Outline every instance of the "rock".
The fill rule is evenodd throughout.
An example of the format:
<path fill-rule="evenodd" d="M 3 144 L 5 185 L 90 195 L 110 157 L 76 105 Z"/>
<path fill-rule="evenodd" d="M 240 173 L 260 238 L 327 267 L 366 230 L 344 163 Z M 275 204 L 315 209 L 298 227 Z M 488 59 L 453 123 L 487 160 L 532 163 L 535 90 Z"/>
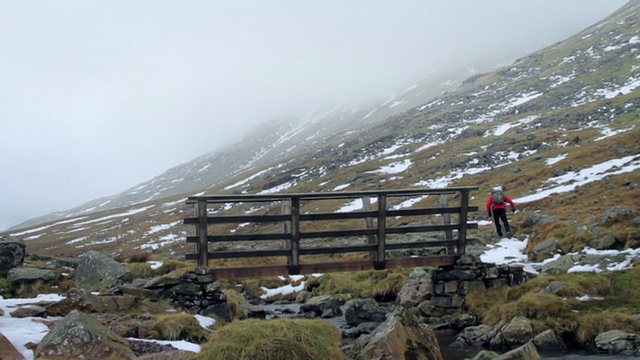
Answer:
<path fill-rule="evenodd" d="M 566 273 L 570 268 L 574 266 L 574 262 L 573 258 L 569 255 L 563 255 L 558 259 L 547 263 L 542 266 L 541 273 L 544 274 L 557 275 Z"/>
<path fill-rule="evenodd" d="M 535 336 L 533 340 L 533 344 L 535 345 L 538 350 L 546 351 L 555 350 L 564 350 L 567 348 L 565 344 L 561 338 L 552 330 L 548 328 L 548 330 L 542 332 Z"/>
<path fill-rule="evenodd" d="M 53 270 L 43 269 L 24 267 L 14 268 L 8 271 L 8 279 L 13 283 L 31 283 L 39 280 L 45 282 L 50 282 L 55 280 L 59 277 Z"/>
<path fill-rule="evenodd" d="M 73 310 L 79 310 L 87 313 L 102 312 L 118 312 L 132 309 L 138 306 L 141 299 L 130 296 L 97 296 L 92 294 L 86 289 L 71 288 L 67 293 L 65 298 L 55 303 L 46 306 L 48 316 L 64 316 Z"/>
<path fill-rule="evenodd" d="M 495 359 L 500 355 L 492 351 L 486 350 L 482 350 L 471 359 L 474 360 L 491 360 Z"/>
<path fill-rule="evenodd" d="M 347 324 L 353 326 L 367 322 L 375 322 L 379 323 L 384 321 L 386 316 L 385 311 L 381 309 L 375 299 L 369 298 L 364 299 L 354 299 L 347 301 L 344 316 Z"/>
<path fill-rule="evenodd" d="M 494 360 L 541 360 L 542 358 L 538 352 L 535 346 L 532 342 L 529 342 L 524 345 L 501 355 L 495 358 Z"/>
<path fill-rule="evenodd" d="M 0 271 L 4 271 L 12 269 L 22 265 L 24 260 L 25 252 L 25 244 L 23 240 L 12 236 L 4 235 L 0 237 Z"/>
<path fill-rule="evenodd" d="M 298 303 L 305 303 L 308 299 L 312 297 L 312 292 L 308 291 L 301 291 L 296 295 L 295 302 Z"/>
<path fill-rule="evenodd" d="M 12 343 L 0 332 L 0 360 L 25 360 L 25 358 L 20 351 L 16 349 Z"/>
<path fill-rule="evenodd" d="M 195 353 L 188 351 L 175 349 L 177 350 L 169 350 L 155 353 L 151 353 L 143 355 L 138 357 L 137 360 L 187 360 L 191 358 Z"/>
<path fill-rule="evenodd" d="M 516 345 L 521 345 L 526 343 L 534 337 L 532 323 L 528 318 L 521 316 L 516 316 L 505 326 L 501 328 L 499 332 L 490 340 L 489 344 L 491 348 L 495 348 L 510 347 Z"/>
<path fill-rule="evenodd" d="M 421 268 L 414 268 L 407 279 L 403 284 L 397 296 L 396 301 L 397 303 L 406 308 L 417 305 L 426 300 L 430 299 L 433 293 L 432 283 L 430 273 Z"/>
<path fill-rule="evenodd" d="M 90 315 L 99 322 L 119 335 L 125 338 L 132 338 L 149 339 L 157 337 L 157 331 L 153 329 L 157 320 L 154 316 L 147 314 L 125 314 L 103 313 L 95 313 Z M 136 355 L 140 354 L 132 347 L 132 349 Z"/>
<path fill-rule="evenodd" d="M 617 330 L 610 330 L 597 335 L 595 339 L 595 347 L 600 351 L 606 352 L 610 354 L 615 354 L 632 355 L 636 348 L 640 347 L 640 337 L 636 334 L 632 334 Z"/>
<path fill-rule="evenodd" d="M 339 315 L 343 314 L 340 308 L 343 302 L 329 295 L 322 295 L 320 296 L 315 296 L 309 299 L 306 303 L 301 306 L 301 311 L 315 314 L 315 316 L 322 316 L 322 314 L 327 314 L 327 310 L 330 310 L 334 314 Z"/>
<path fill-rule="evenodd" d="M 84 256 L 77 268 L 73 272 L 72 277 L 75 281 L 77 286 L 92 291 L 97 291 L 103 288 L 110 288 L 116 285 L 130 283 L 133 279 L 133 274 L 131 270 L 115 261 L 113 258 L 95 251 L 89 251 Z"/>
<path fill-rule="evenodd" d="M 559 219 L 559 216 L 547 216 L 542 214 L 536 213 L 528 213 L 528 215 L 525 219 L 520 225 L 522 228 L 526 228 L 535 227 L 547 223 L 553 222 Z"/>
<path fill-rule="evenodd" d="M 596 249 L 601 250 L 612 249 L 616 247 L 617 241 L 614 235 L 612 234 L 607 234 L 599 240 L 597 246 L 596 244 Z"/>
<path fill-rule="evenodd" d="M 470 346 L 481 346 L 487 343 L 491 338 L 491 334 L 493 327 L 485 324 L 482 324 L 477 326 L 471 326 L 463 329 L 457 336 L 452 346 L 460 348 Z"/>
<path fill-rule="evenodd" d="M 621 220 L 626 217 L 630 217 L 634 216 L 637 212 L 637 210 L 632 208 L 626 209 L 622 208 L 618 206 L 612 206 L 614 207 L 607 208 L 604 212 L 602 219 L 602 223 L 606 225 L 610 225 Z"/>
<path fill-rule="evenodd" d="M 388 317 L 386 321 L 379 325 L 372 334 L 359 337 L 352 345 L 344 349 L 345 355 L 354 360 L 410 359 L 417 360 L 443 360 L 435 334 L 429 327 L 421 323 L 405 309 L 399 307 L 399 310 Z"/>
<path fill-rule="evenodd" d="M 552 280 L 546 287 L 540 291 L 540 293 L 545 294 L 559 295 L 563 290 L 564 288 L 564 282 L 557 280 Z"/>
<path fill-rule="evenodd" d="M 557 252 L 557 239 L 552 237 L 540 243 L 533 248 L 532 251 L 536 260 L 542 260 L 554 256 Z"/>
<path fill-rule="evenodd" d="M 46 312 L 46 308 L 41 306 L 33 305 L 29 305 L 27 306 L 22 306 L 10 313 L 10 316 L 13 318 L 39 317 L 43 317 Z"/>
<path fill-rule="evenodd" d="M 126 340 L 91 317 L 84 313 L 74 310 L 61 320 L 55 326 L 42 340 L 35 350 L 35 358 L 45 358 L 49 360 L 86 359 L 136 359 Z"/>
<path fill-rule="evenodd" d="M 159 276 L 161 277 L 156 277 L 149 280 L 145 283 L 144 288 L 147 289 L 155 289 L 162 288 L 175 285 L 182 283 L 182 280 L 180 276 Z"/>

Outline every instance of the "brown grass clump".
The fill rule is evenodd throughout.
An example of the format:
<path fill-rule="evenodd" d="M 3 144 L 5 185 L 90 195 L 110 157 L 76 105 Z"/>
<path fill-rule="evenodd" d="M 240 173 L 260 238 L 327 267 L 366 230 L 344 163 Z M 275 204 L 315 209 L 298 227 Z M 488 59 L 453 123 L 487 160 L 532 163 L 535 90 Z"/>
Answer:
<path fill-rule="evenodd" d="M 146 252 L 138 251 L 136 251 L 129 256 L 128 261 L 130 263 L 146 263 L 150 258 L 150 254 Z"/>
<path fill-rule="evenodd" d="M 263 360 L 278 360 L 301 359 L 309 360 L 342 359 L 343 355 L 340 349 L 341 332 L 338 328 L 325 320 L 309 319 L 292 319 L 283 318 L 272 320 L 265 320 L 251 319 L 240 321 L 235 321 L 223 327 L 212 336 L 211 340 L 202 346 L 201 352 L 190 359 L 195 360 L 238 360 L 242 359 Z"/>
<path fill-rule="evenodd" d="M 202 343 L 208 340 L 209 333 L 201 327 L 199 323 L 192 315 L 184 313 L 175 313 L 173 314 L 168 314 L 158 315 L 158 320 L 154 326 L 160 335 L 162 339 L 171 340 L 184 340 L 192 342 Z"/>
<path fill-rule="evenodd" d="M 353 297 L 361 297 L 382 298 L 398 293 L 403 283 L 407 277 L 408 269 L 393 272 L 392 270 L 368 271 L 363 271 L 348 273 L 335 273 L 325 274 L 315 280 L 318 286 L 314 290 L 314 294 L 331 295 L 337 295 L 341 294 Z"/>
<path fill-rule="evenodd" d="M 135 278 L 150 278 L 154 276 L 155 276 L 155 272 L 148 263 L 144 262 L 140 263 L 136 262 L 137 263 L 130 263 L 126 265 L 129 270 L 131 270 Z"/>
<path fill-rule="evenodd" d="M 630 333 L 636 333 L 640 332 L 640 319 L 638 319 L 633 315 L 612 311 L 603 311 L 605 312 L 587 314 L 580 317 L 578 321 L 578 327 L 576 331 L 576 337 L 579 342 L 586 344 L 592 343 L 597 335 L 602 332 L 615 329 Z"/>
<path fill-rule="evenodd" d="M 231 314 L 231 320 L 240 320 L 248 318 L 248 311 L 245 306 L 248 302 L 241 293 L 234 289 L 227 289 L 222 291 L 226 295 Z"/>

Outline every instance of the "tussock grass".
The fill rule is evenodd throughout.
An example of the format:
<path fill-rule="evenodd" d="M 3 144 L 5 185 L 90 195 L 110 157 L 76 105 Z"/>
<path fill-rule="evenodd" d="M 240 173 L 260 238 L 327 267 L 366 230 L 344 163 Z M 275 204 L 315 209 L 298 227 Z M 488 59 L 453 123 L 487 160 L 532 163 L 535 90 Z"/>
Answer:
<path fill-rule="evenodd" d="M 248 311 L 244 305 L 247 305 L 248 303 L 244 296 L 241 293 L 234 289 L 226 289 L 222 291 L 227 296 L 227 302 L 230 308 L 232 320 L 242 320 L 248 318 Z"/>
<path fill-rule="evenodd" d="M 145 263 L 135 262 L 137 263 L 132 263 L 126 264 L 127 268 L 132 271 L 133 274 L 135 278 L 150 278 L 156 275 L 156 272 L 152 269 L 150 264 L 146 263 Z"/>
<path fill-rule="evenodd" d="M 146 263 L 150 258 L 150 253 L 141 251 L 137 251 L 128 256 L 128 262 L 131 263 Z"/>
<path fill-rule="evenodd" d="M 157 316 L 159 320 L 155 323 L 154 327 L 158 332 L 161 339 L 170 340 L 184 340 L 198 343 L 202 343 L 208 340 L 209 333 L 201 327 L 198 321 L 192 315 L 185 313 L 176 313 L 172 314 L 162 314 Z"/>
<path fill-rule="evenodd" d="M 200 353 L 192 357 L 193 360 L 243 360 L 247 359 L 258 360 L 278 360 L 301 359 L 311 360 L 342 359 L 343 355 L 339 347 L 341 336 L 340 329 L 325 320 L 307 319 L 283 319 L 265 320 L 250 319 L 241 321 L 235 321 L 219 329 L 212 337 L 210 341 L 203 345 Z"/>
<path fill-rule="evenodd" d="M 364 271 L 348 273 L 337 273 L 325 274 L 316 279 L 318 285 L 314 290 L 314 294 L 333 295 L 347 295 L 351 297 L 360 297 L 383 298 L 397 294 L 408 275 L 407 269 L 394 272 L 389 270 L 373 271 Z"/>
<path fill-rule="evenodd" d="M 590 313 L 579 317 L 578 322 L 578 326 L 576 332 L 576 337 L 579 342 L 587 344 L 592 342 L 599 333 L 606 331 L 615 329 L 630 333 L 636 333 L 640 332 L 640 319 L 638 319 L 632 315 L 614 311 L 605 311 L 601 313 Z"/>

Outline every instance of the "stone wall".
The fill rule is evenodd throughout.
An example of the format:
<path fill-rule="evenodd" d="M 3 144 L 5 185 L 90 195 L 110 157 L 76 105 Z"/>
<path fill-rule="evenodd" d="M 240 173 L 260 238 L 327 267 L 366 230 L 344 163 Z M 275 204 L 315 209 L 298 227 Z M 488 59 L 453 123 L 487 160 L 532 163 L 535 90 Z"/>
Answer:
<path fill-rule="evenodd" d="M 443 318 L 456 314 L 464 313 L 466 306 L 466 298 L 467 294 L 492 288 L 519 285 L 533 276 L 524 271 L 521 264 L 505 265 L 486 264 L 477 261 L 472 256 L 463 256 L 454 267 L 436 269 L 431 272 L 432 292 L 432 297 L 419 307 L 426 317 Z M 438 319 L 433 321 L 437 323 Z"/>

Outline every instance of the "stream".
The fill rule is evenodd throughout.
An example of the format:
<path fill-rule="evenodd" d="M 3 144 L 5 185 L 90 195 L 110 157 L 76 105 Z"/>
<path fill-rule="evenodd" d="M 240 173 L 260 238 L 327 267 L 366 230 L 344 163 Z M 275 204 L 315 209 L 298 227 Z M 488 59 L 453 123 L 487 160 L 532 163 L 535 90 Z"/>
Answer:
<path fill-rule="evenodd" d="M 461 360 L 473 358 L 483 348 L 477 347 L 457 348 L 448 346 L 456 339 L 457 332 L 449 330 L 436 330 L 434 332 L 438 340 L 444 360 Z M 540 352 L 542 359 L 549 360 L 626 360 L 635 359 L 635 357 L 616 355 L 597 354 L 592 352 L 572 350 L 571 352 Z M 267 317 L 267 319 L 278 317 L 296 317 L 300 311 L 301 304 L 295 303 L 287 304 L 262 304 L 257 306 L 273 315 Z M 343 316 L 325 319 L 342 329 L 347 324 Z M 343 339 L 343 345 L 350 343 L 353 339 Z"/>

